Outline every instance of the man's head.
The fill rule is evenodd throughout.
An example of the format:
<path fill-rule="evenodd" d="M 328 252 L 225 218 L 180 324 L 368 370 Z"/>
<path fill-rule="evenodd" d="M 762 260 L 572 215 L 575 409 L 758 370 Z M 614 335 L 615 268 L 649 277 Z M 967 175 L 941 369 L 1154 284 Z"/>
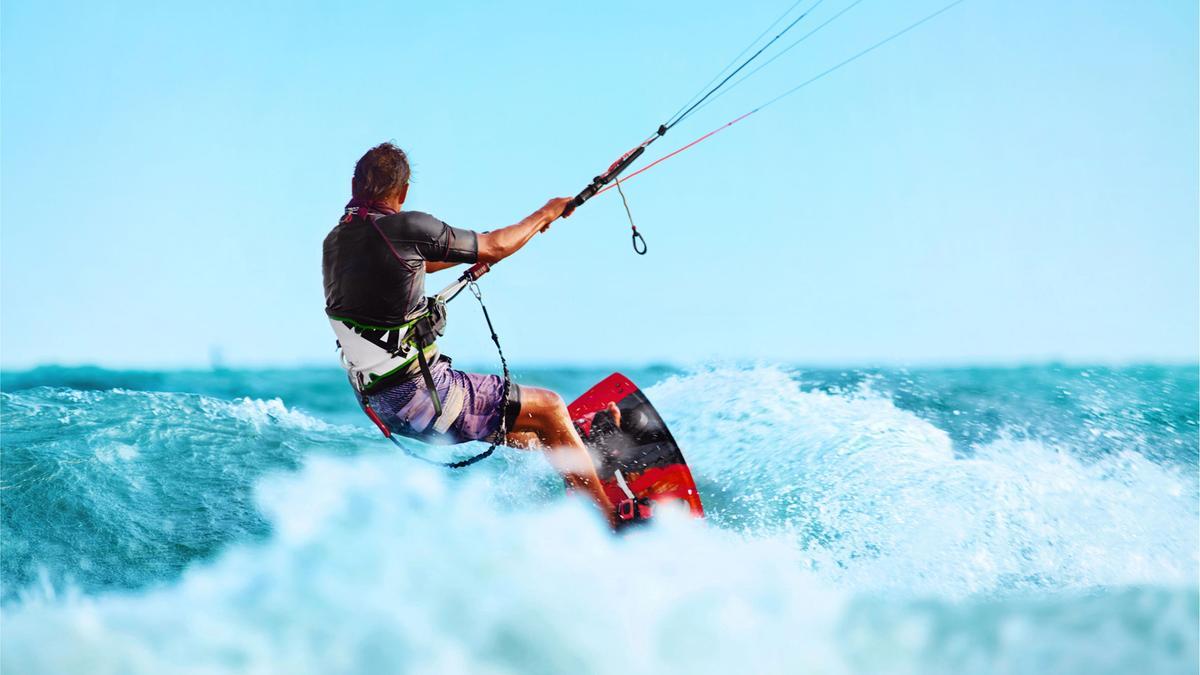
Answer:
<path fill-rule="evenodd" d="M 390 142 L 385 142 L 368 150 L 356 163 L 352 183 L 352 196 L 358 201 L 390 203 L 397 208 L 406 198 L 410 175 L 410 169 L 406 154 Z"/>

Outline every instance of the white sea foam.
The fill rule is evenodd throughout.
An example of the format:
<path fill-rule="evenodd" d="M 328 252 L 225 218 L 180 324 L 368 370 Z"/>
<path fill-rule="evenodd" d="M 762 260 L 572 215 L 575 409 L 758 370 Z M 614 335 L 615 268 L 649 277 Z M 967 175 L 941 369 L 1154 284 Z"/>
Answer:
<path fill-rule="evenodd" d="M 781 540 L 746 541 L 669 512 L 660 527 L 615 541 L 587 506 L 571 499 L 528 513 L 498 513 L 485 478 L 450 487 L 439 474 L 397 457 L 348 460 L 314 459 L 299 477 L 266 481 L 260 490 L 262 506 L 277 527 L 268 545 L 233 549 L 214 565 L 195 568 L 177 586 L 136 597 L 109 597 L 51 606 L 26 605 L 6 620 L 5 662 L 17 672 L 395 672 L 660 672 L 666 664 L 697 672 L 770 672 L 798 663 L 828 671 L 839 663 L 830 641 L 842 598 L 802 571 L 794 549 Z M 791 644 L 797 651 L 728 649 L 730 644 Z M 51 632 L 72 649 L 41 649 Z"/>
<path fill-rule="evenodd" d="M 300 475 L 267 479 L 259 489 L 261 506 L 275 525 L 275 535 L 265 545 L 234 547 L 213 564 L 194 567 L 175 585 L 132 596 L 105 596 L 52 603 L 28 603 L 5 616 L 4 671 L 27 673 L 323 673 L 426 672 L 451 673 L 806 672 L 1036 672 L 1047 663 L 1067 663 L 1066 672 L 1103 672 L 1092 653 L 1096 633 L 1075 621 L 1071 604 L 1027 607 L 1022 604 L 896 604 L 852 597 L 809 569 L 805 558 L 785 536 L 744 537 L 668 512 L 656 527 L 614 539 L 584 503 L 567 499 L 524 514 L 497 511 L 487 477 L 448 484 L 440 473 L 393 456 L 352 459 L 314 458 Z M 1195 652 L 1194 623 L 1185 593 L 1127 594 L 1109 601 L 1093 601 L 1092 616 L 1118 611 L 1133 623 L 1105 622 L 1119 659 L 1137 658 L 1173 673 Z M 1008 640 L 1004 663 L 992 651 L 997 630 Z M 1037 649 L 1026 652 L 1021 631 L 1033 632 Z M 1014 658 L 1022 668 L 1003 667 Z"/>
<path fill-rule="evenodd" d="M 307 431 L 327 431 L 335 429 L 334 426 L 295 409 L 288 408 L 280 398 L 265 400 L 244 397 L 231 402 L 216 401 L 217 405 L 223 407 L 234 418 L 250 423 L 260 428 L 267 425 L 276 425 L 280 424 Z"/>

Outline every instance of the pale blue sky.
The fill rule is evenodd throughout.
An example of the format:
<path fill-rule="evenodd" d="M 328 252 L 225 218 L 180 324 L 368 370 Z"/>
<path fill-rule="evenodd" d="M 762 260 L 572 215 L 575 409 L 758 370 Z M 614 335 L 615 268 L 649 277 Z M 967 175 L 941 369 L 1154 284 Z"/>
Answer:
<path fill-rule="evenodd" d="M 949 13 L 630 183 L 626 191 L 651 253 L 633 256 L 619 198 L 599 197 L 493 272 L 483 287 L 512 360 L 521 363 L 770 360 L 815 364 L 1172 360 L 1196 359 L 1198 328 L 1197 14 L 1192 0 L 1149 2 L 969 0 Z M 353 162 L 371 144 L 391 138 L 409 151 L 416 172 L 409 205 L 459 226 L 486 229 L 516 221 L 551 196 L 573 194 L 616 156 L 652 131 L 790 2 L 425 3 L 72 3 L 4 0 L 2 20 L 2 362 L 7 368 L 49 363 L 159 366 L 206 365 L 214 347 L 232 364 L 334 364 L 333 339 L 322 313 L 319 245 L 345 203 Z M 938 7 L 940 2 L 867 0 L 769 68 L 672 131 L 647 159 L 690 140 Z M 454 304 L 446 350 L 468 364 L 495 360 L 477 309 L 466 296 Z M 850 0 L 827 0 L 812 19 L 831 14 Z"/>

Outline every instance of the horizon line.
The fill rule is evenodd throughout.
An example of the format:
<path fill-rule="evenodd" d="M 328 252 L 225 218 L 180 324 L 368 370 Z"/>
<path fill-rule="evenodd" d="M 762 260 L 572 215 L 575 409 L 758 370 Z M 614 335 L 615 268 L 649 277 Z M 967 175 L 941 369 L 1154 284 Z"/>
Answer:
<path fill-rule="evenodd" d="M 1129 358 L 1118 359 L 1049 357 L 1014 359 L 949 359 L 941 361 L 929 360 L 878 360 L 812 361 L 760 358 L 695 359 L 686 361 L 674 361 L 653 359 L 620 361 L 616 360 L 570 362 L 553 360 L 518 362 L 510 364 L 510 370 L 608 370 L 660 368 L 682 370 L 728 366 L 741 367 L 781 366 L 786 368 L 824 370 L 916 369 L 925 370 L 945 369 L 949 370 L 982 368 L 997 369 L 1016 369 L 1060 366 L 1073 368 L 1200 367 L 1200 354 L 1191 357 Z M 0 364 L 0 373 L 8 374 L 27 373 L 42 369 L 82 370 L 87 369 L 134 372 L 206 372 L 241 371 L 342 370 L 338 364 L 298 361 L 293 362 L 223 363 L 130 364 L 89 362 L 60 363 L 43 362 L 32 365 L 22 364 Z M 479 362 L 463 362 L 458 367 L 465 371 L 486 372 L 498 369 L 498 364 Z"/>

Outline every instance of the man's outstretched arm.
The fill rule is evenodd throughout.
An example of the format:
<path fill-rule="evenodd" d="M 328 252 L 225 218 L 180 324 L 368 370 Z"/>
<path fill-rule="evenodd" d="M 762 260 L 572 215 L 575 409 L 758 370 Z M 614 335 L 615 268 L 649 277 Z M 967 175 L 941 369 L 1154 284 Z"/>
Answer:
<path fill-rule="evenodd" d="M 571 198 L 563 197 L 549 200 L 545 205 L 516 224 L 478 235 L 478 262 L 493 264 L 511 255 L 528 243 L 534 235 L 548 228 L 550 224 L 560 216 Z M 459 263 L 432 261 L 426 261 L 426 271 L 431 273 L 454 266 Z"/>
<path fill-rule="evenodd" d="M 552 222 L 561 216 L 571 198 L 567 197 L 550 199 L 545 205 L 516 224 L 478 235 L 478 261 L 493 264 L 510 256 L 525 245 L 538 233 L 547 229 Z"/>

